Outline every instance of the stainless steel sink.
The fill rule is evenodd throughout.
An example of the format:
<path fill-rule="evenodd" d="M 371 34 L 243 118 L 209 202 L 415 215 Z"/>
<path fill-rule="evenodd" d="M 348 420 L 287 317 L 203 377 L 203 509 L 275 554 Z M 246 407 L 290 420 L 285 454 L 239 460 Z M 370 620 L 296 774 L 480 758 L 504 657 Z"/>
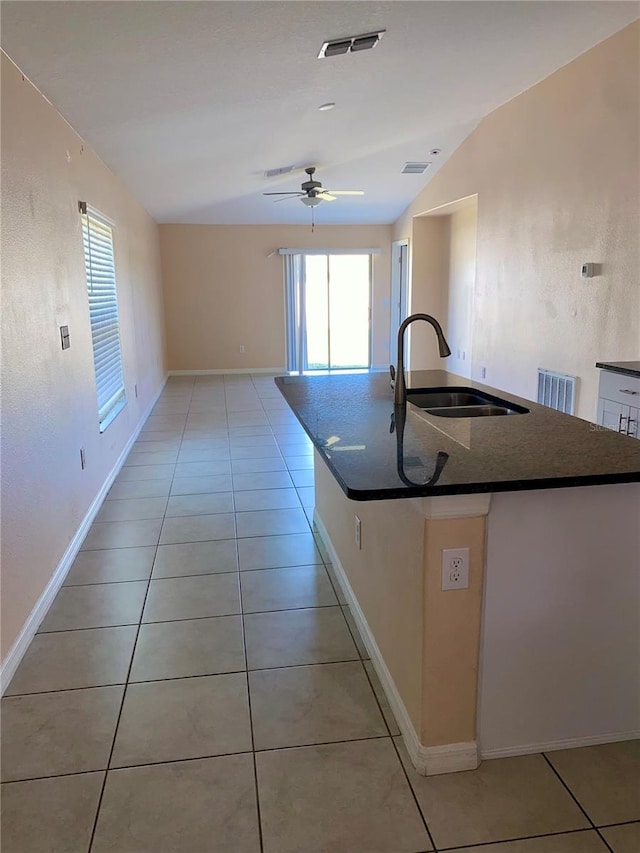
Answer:
<path fill-rule="evenodd" d="M 516 404 L 471 388 L 450 387 L 452 388 L 431 388 L 411 389 L 407 391 L 407 401 L 433 415 L 452 418 L 481 417 L 521 414 L 527 414 L 529 410 Z"/>

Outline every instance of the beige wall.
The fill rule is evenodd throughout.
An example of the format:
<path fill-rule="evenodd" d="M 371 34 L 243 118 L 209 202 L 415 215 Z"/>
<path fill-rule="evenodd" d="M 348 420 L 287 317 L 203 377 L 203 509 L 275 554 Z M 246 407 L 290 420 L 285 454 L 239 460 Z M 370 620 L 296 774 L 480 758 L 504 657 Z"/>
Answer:
<path fill-rule="evenodd" d="M 487 367 L 487 383 L 529 398 L 535 397 L 538 366 L 580 376 L 577 415 L 595 418 L 598 374 L 594 361 L 636 359 L 640 356 L 640 269 L 638 198 L 640 88 L 639 61 L 640 24 L 636 23 L 605 41 L 488 116 L 452 156 L 394 226 L 394 239 L 411 237 L 414 254 L 419 252 L 421 221 L 412 218 L 469 195 L 478 194 L 478 236 L 473 338 L 473 377 L 479 378 L 481 366 Z M 581 279 L 580 268 L 585 261 L 602 264 L 602 275 L 589 280 Z M 414 369 L 431 366 L 414 361 Z"/>
<path fill-rule="evenodd" d="M 423 499 L 357 501 L 348 500 L 319 454 L 315 452 L 315 517 L 325 530 L 403 704 L 419 743 L 426 747 L 475 742 L 476 738 L 476 719 L 486 517 L 426 518 Z M 470 548 L 470 588 L 453 592 L 442 590 L 442 548 Z M 354 517 L 361 519 L 361 549 L 355 544 Z"/>
<path fill-rule="evenodd" d="M 373 258 L 372 359 L 375 366 L 386 366 L 388 361 L 391 226 L 317 226 L 312 234 L 310 226 L 277 225 L 269 226 L 162 225 L 160 229 L 163 277 L 167 323 L 168 365 L 170 370 L 266 368 L 282 369 L 285 364 L 285 340 L 283 262 L 280 255 L 266 256 L 278 248 L 381 248 L 383 253 Z M 244 353 L 239 352 L 239 345 L 245 345 Z"/>
<path fill-rule="evenodd" d="M 163 324 L 157 225 L 54 109 L 3 54 L 2 59 L 2 653 L 3 661 L 50 579 L 89 508 L 164 378 Z M 76 205 L 82 198 L 115 221 L 115 248 L 127 406 L 102 436 L 99 432 L 80 217 Z M 71 349 L 61 351 L 59 325 L 69 325 Z M 80 465 L 80 448 L 85 447 L 87 466 L 83 472 Z"/>
<path fill-rule="evenodd" d="M 423 217 L 414 219 L 412 237 L 410 242 L 411 262 L 410 297 L 409 301 L 410 313 L 428 313 L 442 322 L 446 332 L 447 288 L 449 276 L 449 258 L 448 254 L 449 234 L 449 217 Z M 413 369 L 442 369 L 445 365 L 439 357 L 436 337 L 432 329 L 423 322 L 413 324 L 407 332 L 408 337 L 409 367 Z"/>
<path fill-rule="evenodd" d="M 472 197 L 464 206 L 449 215 L 449 278 L 447 292 L 446 333 L 453 354 L 446 362 L 447 369 L 460 375 L 470 376 L 473 350 L 473 311 L 476 273 L 477 229 L 477 197 Z"/>
<path fill-rule="evenodd" d="M 350 584 L 402 699 L 416 732 L 420 734 L 422 727 L 424 597 L 423 550 L 425 522 L 420 499 L 354 502 L 347 499 L 325 463 L 315 452 L 315 475 L 316 511 L 324 525 L 346 573 Z M 362 548 L 358 549 L 354 540 L 354 515 L 361 519 Z"/>

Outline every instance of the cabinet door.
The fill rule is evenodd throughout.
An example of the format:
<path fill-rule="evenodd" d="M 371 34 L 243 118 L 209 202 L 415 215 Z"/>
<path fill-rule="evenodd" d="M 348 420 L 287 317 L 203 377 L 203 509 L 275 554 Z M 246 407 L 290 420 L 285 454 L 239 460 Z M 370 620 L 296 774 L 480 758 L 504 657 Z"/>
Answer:
<path fill-rule="evenodd" d="M 624 432 L 628 435 L 636 438 L 640 437 L 639 423 L 640 415 L 640 409 L 632 407 L 624 407 L 628 410 L 625 413 L 627 418 L 625 424 L 624 419 L 625 427 Z"/>
<path fill-rule="evenodd" d="M 623 418 L 623 408 L 628 408 L 619 403 L 607 399 L 601 398 L 599 408 L 601 413 L 600 418 L 600 423 L 607 428 L 616 431 L 624 431 L 626 428 L 626 422 Z"/>

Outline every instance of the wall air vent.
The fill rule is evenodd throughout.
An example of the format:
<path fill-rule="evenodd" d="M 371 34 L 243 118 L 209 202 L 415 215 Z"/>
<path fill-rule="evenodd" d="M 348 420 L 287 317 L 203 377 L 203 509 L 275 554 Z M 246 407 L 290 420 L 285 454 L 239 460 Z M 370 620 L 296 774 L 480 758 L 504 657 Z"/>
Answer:
<path fill-rule="evenodd" d="M 576 382 L 576 377 L 538 368 L 538 387 L 537 402 L 549 407 L 568 414 L 574 414 Z"/>
<path fill-rule="evenodd" d="M 410 174 L 419 175 L 424 174 L 431 164 L 430 162 L 408 162 L 404 164 L 400 174 Z"/>
<path fill-rule="evenodd" d="M 385 30 L 381 30 L 376 32 L 350 37 L 346 37 L 324 42 L 317 57 L 319 59 L 367 50 L 374 48 L 383 37 Z"/>
<path fill-rule="evenodd" d="M 289 173 L 293 171 L 295 167 L 293 166 L 287 166 L 268 170 L 264 172 L 264 177 L 269 178 L 284 175 Z"/>

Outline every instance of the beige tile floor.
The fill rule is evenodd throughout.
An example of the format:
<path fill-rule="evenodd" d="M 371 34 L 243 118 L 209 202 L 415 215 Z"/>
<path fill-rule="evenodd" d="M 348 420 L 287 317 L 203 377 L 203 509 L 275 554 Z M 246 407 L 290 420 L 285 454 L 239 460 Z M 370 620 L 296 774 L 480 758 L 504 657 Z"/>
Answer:
<path fill-rule="evenodd" d="M 461 850 L 489 853 L 640 853 L 640 741 L 483 762 L 478 771 L 424 779 L 411 769 L 399 732 L 322 544 L 312 528 L 313 498 L 312 447 L 268 376 L 171 378 L 144 428 L 2 701 L 2 853 L 416 853 Z"/>

